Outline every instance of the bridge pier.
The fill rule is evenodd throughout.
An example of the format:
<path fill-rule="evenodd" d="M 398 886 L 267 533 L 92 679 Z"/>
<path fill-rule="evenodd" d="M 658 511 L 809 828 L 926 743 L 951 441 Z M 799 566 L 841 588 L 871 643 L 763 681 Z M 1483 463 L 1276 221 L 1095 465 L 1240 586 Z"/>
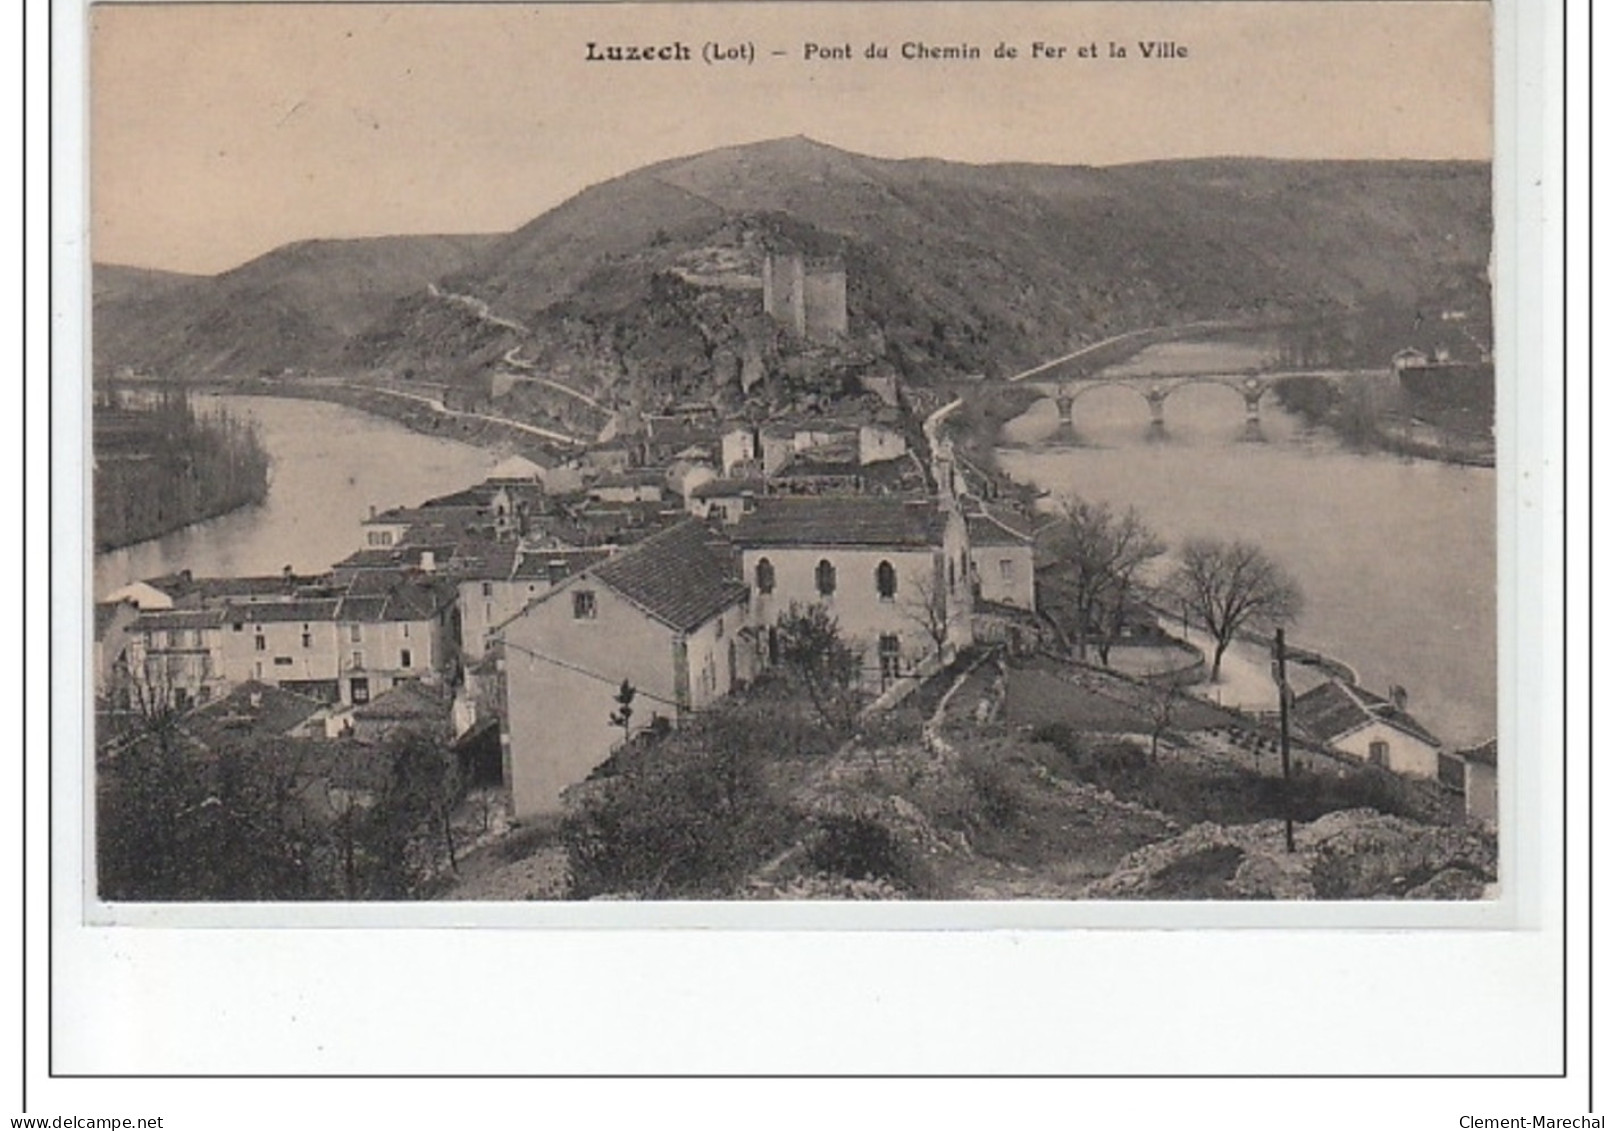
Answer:
<path fill-rule="evenodd" d="M 1250 442 L 1260 442 L 1264 440 L 1261 426 L 1260 405 L 1262 399 L 1268 387 L 1254 378 L 1248 378 L 1241 390 L 1246 406 L 1246 417 L 1244 439 Z"/>
<path fill-rule="evenodd" d="M 1054 398 L 1061 424 L 1061 428 L 1074 432 L 1075 430 L 1074 415 L 1073 411 L 1075 399 L 1074 395 L 1065 391 L 1061 391 Z"/>
<path fill-rule="evenodd" d="M 1154 440 L 1164 439 L 1166 435 L 1165 418 L 1164 414 L 1168 391 L 1156 386 L 1144 393 L 1150 412 L 1149 439 Z"/>

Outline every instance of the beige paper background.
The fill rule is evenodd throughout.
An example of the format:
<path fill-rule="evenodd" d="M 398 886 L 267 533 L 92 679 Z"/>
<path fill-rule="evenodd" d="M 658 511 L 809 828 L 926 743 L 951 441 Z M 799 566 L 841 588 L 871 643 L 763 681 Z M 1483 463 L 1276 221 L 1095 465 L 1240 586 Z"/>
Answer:
<path fill-rule="evenodd" d="M 1102 3 L 673 3 L 653 4 L 505 5 L 184 4 L 99 6 L 91 10 L 91 154 L 94 259 L 201 273 L 222 270 L 291 240 L 307 237 L 510 230 L 585 187 L 650 162 L 719 146 L 796 134 L 874 156 L 1091 164 L 1216 155 L 1298 158 L 1488 158 L 1491 154 L 1491 5 L 1476 2 Z M 754 43 L 755 64 L 585 63 L 589 41 L 628 43 Z M 1034 40 L 1076 45 L 1170 39 L 1190 48 L 1188 60 L 1033 60 L 1025 55 Z M 895 57 L 902 42 L 980 45 L 982 60 L 905 62 Z M 848 62 L 803 62 L 805 43 L 852 45 Z M 869 41 L 889 43 L 894 57 L 877 63 L 859 57 Z M 1014 62 L 990 57 L 1000 40 L 1022 47 Z"/>

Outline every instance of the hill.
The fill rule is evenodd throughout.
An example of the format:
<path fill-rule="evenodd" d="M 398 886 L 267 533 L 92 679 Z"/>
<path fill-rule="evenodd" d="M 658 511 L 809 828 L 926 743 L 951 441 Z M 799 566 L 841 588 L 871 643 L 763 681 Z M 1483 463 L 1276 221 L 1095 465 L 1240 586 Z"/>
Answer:
<path fill-rule="evenodd" d="M 493 398 L 510 358 L 595 396 L 647 407 L 691 396 L 758 394 L 798 397 L 805 386 L 832 392 L 860 371 L 896 371 L 915 381 L 968 373 L 1002 374 L 1125 330 L 1199 320 L 1333 317 L 1372 305 L 1486 301 L 1491 230 L 1489 165 L 1470 162 L 1334 162 L 1231 159 L 1172 161 L 1103 168 L 877 159 L 793 138 L 722 149 L 646 167 L 588 189 L 437 273 L 437 287 L 365 287 L 364 262 L 350 258 L 289 272 L 275 253 L 240 269 L 275 267 L 297 280 L 260 293 L 221 276 L 201 286 L 232 297 L 207 303 L 209 323 L 160 321 L 161 357 L 174 367 L 222 372 L 244 357 L 265 368 L 318 365 L 434 377 L 462 384 L 471 398 Z M 847 268 L 848 336 L 838 345 L 805 347 L 761 314 L 761 264 L 769 249 L 835 257 Z M 115 361 L 129 339 L 97 339 L 98 360 Z"/>
<path fill-rule="evenodd" d="M 312 240 L 289 244 L 216 276 L 197 276 L 96 263 L 92 276 L 95 370 L 102 374 L 121 367 L 184 378 L 247 375 L 326 364 L 352 337 L 384 315 L 399 297 L 423 287 L 443 274 L 464 268 L 492 242 L 489 236 L 407 236 L 341 240 Z"/>

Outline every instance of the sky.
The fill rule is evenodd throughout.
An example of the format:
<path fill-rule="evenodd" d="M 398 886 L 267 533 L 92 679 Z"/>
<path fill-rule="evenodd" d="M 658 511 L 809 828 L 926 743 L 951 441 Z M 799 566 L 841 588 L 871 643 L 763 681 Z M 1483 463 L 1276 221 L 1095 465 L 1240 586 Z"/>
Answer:
<path fill-rule="evenodd" d="M 661 159 L 796 133 L 871 156 L 1098 165 L 1192 156 L 1483 159 L 1491 157 L 1490 5 L 1468 1 L 1369 2 L 1068 3 L 253 4 L 106 4 L 91 8 L 89 170 L 92 257 L 100 261 L 213 274 L 295 239 L 415 233 L 509 231 L 592 184 Z M 692 62 L 588 63 L 590 43 L 690 45 Z M 979 46 L 981 60 L 903 61 L 902 44 Z M 751 46 L 754 61 L 707 64 L 700 57 L 705 43 Z M 1187 58 L 1144 60 L 1137 43 L 1169 40 L 1188 50 Z M 805 59 L 808 45 L 851 47 L 852 59 Z M 1033 42 L 1066 46 L 1065 58 L 1031 57 Z M 883 61 L 863 57 L 871 42 L 889 48 Z M 1017 59 L 994 58 L 1000 42 L 1018 48 Z M 1127 59 L 1109 56 L 1111 41 L 1127 46 Z"/>

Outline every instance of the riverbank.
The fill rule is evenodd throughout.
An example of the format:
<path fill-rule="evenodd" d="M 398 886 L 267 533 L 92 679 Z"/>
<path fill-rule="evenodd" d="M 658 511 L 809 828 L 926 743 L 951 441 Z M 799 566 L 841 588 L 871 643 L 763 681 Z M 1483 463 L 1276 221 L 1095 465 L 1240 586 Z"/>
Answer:
<path fill-rule="evenodd" d="M 1495 443 L 1489 433 L 1482 434 L 1473 426 L 1466 429 L 1446 426 L 1437 419 L 1428 420 L 1415 419 L 1398 397 L 1393 405 L 1376 404 L 1371 397 L 1342 396 L 1338 390 L 1324 382 L 1300 377 L 1282 379 L 1274 383 L 1273 394 L 1282 408 L 1305 421 L 1309 427 L 1326 429 L 1353 451 L 1380 452 L 1405 458 L 1470 467 L 1495 468 Z"/>
<path fill-rule="evenodd" d="M 487 448 L 415 431 L 381 415 L 313 398 L 215 396 L 200 394 L 197 402 L 206 408 L 222 407 L 255 425 L 275 468 L 264 503 L 191 524 L 167 535 L 94 556 L 94 592 L 99 596 L 138 579 L 189 569 L 198 576 L 239 576 L 278 573 L 289 564 L 298 573 L 319 573 L 365 544 L 362 524 L 370 509 L 419 504 L 424 499 L 457 491 L 483 480 L 500 458 Z"/>
<path fill-rule="evenodd" d="M 263 502 L 269 491 L 270 457 L 253 426 L 223 411 L 200 413 L 184 391 L 168 390 L 153 398 L 109 398 L 95 404 L 92 413 L 94 470 L 93 483 L 95 548 L 99 553 L 135 545 Z"/>
<path fill-rule="evenodd" d="M 395 391 L 336 381 L 279 381 L 253 380 L 222 387 L 217 391 L 236 396 L 278 398 L 333 403 L 389 420 L 422 435 L 502 452 L 514 452 L 548 467 L 564 459 L 577 448 L 539 434 L 544 430 L 518 422 L 504 423 L 488 416 L 436 408 L 428 397 L 403 394 Z"/>

